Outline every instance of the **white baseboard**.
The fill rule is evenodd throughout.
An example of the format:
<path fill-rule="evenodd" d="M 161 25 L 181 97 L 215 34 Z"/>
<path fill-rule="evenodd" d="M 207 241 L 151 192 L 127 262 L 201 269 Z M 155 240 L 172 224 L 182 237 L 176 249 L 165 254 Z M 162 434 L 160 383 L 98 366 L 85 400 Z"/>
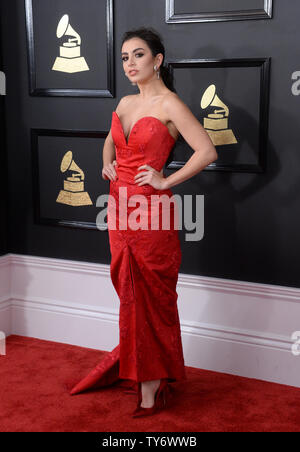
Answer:
<path fill-rule="evenodd" d="M 10 278 L 11 272 L 10 265 L 11 261 L 10 256 L 6 255 L 0 257 L 0 331 L 5 333 L 6 336 L 11 334 L 11 302 L 10 298 L 11 294 L 11 285 Z"/>
<path fill-rule="evenodd" d="M 177 289 L 178 295 L 178 302 L 185 362 L 187 366 L 216 371 L 300 387 L 300 356 L 294 356 L 291 351 L 292 341 L 291 336 L 293 332 L 300 330 L 300 289 L 191 275 L 179 274 Z M 6 335 L 14 334 L 71 344 L 101 350 L 111 350 L 117 345 L 119 338 L 118 324 L 119 300 L 110 279 L 109 266 L 98 264 L 40 257 L 17 255 L 11 254 L 0 258 L 0 331 L 4 331 Z"/>

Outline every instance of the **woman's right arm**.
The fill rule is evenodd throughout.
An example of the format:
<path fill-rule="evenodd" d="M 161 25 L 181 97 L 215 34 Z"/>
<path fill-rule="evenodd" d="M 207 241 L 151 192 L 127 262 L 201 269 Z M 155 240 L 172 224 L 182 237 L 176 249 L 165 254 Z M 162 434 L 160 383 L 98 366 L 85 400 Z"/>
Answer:
<path fill-rule="evenodd" d="M 117 178 L 117 174 L 115 169 L 115 165 L 117 165 L 117 163 L 115 159 L 116 158 L 115 145 L 113 139 L 112 140 L 111 129 L 109 133 L 110 134 L 108 134 L 104 143 L 103 150 L 103 161 L 102 178 L 106 180 L 114 180 Z"/>
<path fill-rule="evenodd" d="M 118 176 L 115 170 L 115 166 L 117 165 L 116 159 L 115 146 L 111 133 L 111 129 L 105 141 L 103 149 L 103 164 L 102 175 L 103 179 L 115 180 Z M 130 101 L 135 95 L 128 95 L 121 98 L 115 110 L 118 116 L 120 116 L 122 109 L 126 107 Z"/>

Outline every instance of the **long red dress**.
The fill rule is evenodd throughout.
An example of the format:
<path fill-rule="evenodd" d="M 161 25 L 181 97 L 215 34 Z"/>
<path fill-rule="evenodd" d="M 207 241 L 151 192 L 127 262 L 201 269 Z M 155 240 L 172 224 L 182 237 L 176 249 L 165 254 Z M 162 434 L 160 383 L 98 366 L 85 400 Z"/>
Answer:
<path fill-rule="evenodd" d="M 181 250 L 177 227 L 178 213 L 176 202 L 169 202 L 173 195 L 170 189 L 158 190 L 147 184 L 139 186 L 134 181 L 134 176 L 146 169 L 137 170 L 139 166 L 147 164 L 160 172 L 166 162 L 175 142 L 166 125 L 153 116 L 146 116 L 140 119 L 134 124 L 127 142 L 120 119 L 114 110 L 112 116 L 111 133 L 115 144 L 117 165 L 116 170 L 118 177 L 115 181 L 110 181 L 110 188 L 107 214 L 111 260 L 110 272 L 112 282 L 120 300 L 119 321 L 119 345 L 105 355 L 101 362 L 82 380 L 72 389 L 71 394 L 76 394 L 92 387 L 106 386 L 120 380 L 132 380 L 136 382 L 166 378 L 170 381 L 185 380 L 186 378 L 177 303 L 178 296 L 176 289 L 181 258 Z M 134 195 L 143 195 L 143 202 L 134 199 Z M 139 215 L 134 213 L 139 208 Z M 139 229 L 133 226 L 139 224 Z"/>

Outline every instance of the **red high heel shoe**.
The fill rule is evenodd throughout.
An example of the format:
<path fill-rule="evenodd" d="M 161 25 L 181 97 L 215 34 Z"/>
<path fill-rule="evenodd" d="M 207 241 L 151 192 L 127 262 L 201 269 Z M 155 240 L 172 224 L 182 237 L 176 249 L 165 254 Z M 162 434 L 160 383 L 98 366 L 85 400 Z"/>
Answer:
<path fill-rule="evenodd" d="M 170 393 L 170 388 L 167 379 L 161 379 L 160 384 L 155 394 L 154 403 L 153 407 L 146 408 L 140 406 L 142 399 L 141 382 L 138 383 L 138 401 L 137 406 L 133 413 L 132 412 L 132 417 L 138 417 L 152 415 L 165 407 L 167 395 Z"/>

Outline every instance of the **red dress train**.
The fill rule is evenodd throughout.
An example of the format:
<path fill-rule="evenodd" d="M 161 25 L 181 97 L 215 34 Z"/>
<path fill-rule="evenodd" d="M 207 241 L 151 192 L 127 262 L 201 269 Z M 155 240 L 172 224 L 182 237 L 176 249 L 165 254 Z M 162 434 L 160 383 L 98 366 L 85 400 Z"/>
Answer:
<path fill-rule="evenodd" d="M 134 183 L 134 175 L 145 170 L 137 168 L 146 163 L 158 171 L 162 169 L 175 143 L 166 125 L 153 116 L 146 116 L 137 121 L 132 129 L 127 143 L 120 119 L 114 110 L 112 117 L 111 133 L 115 144 L 118 180 L 110 181 L 110 187 L 107 216 L 111 259 L 110 273 L 112 282 L 120 300 L 119 321 L 119 343 L 112 351 L 107 353 L 100 363 L 82 380 L 73 387 L 70 394 L 76 394 L 87 389 L 106 386 L 123 379 L 123 386 L 137 385 L 137 382 L 167 378 L 170 382 L 186 378 L 177 303 L 178 296 L 176 290 L 181 257 L 180 243 L 176 227 L 178 214 L 176 202 L 169 201 L 173 194 L 170 189 L 158 190 L 147 184 L 140 186 Z M 143 201 L 140 196 L 134 199 L 134 195 L 142 195 Z M 133 226 L 139 224 L 139 229 Z"/>

